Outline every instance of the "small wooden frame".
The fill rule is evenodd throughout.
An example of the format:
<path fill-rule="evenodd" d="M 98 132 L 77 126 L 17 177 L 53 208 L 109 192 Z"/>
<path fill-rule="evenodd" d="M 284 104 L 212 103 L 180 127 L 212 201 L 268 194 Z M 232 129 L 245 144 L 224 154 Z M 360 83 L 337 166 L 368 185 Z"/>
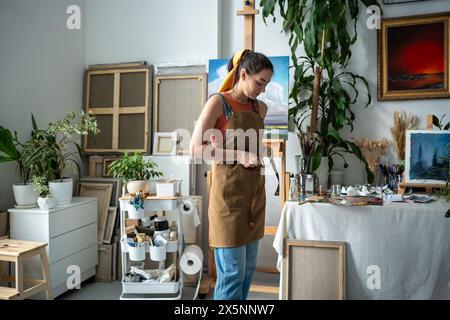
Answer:
<path fill-rule="evenodd" d="M 176 155 L 177 153 L 177 132 L 156 132 L 154 135 L 153 151 L 152 155 Z"/>
<path fill-rule="evenodd" d="M 290 300 L 310 300 L 314 299 L 327 300 L 341 300 L 345 299 L 345 242 L 325 241 L 311 241 L 286 239 L 284 247 L 285 266 L 284 271 L 283 278 L 285 285 L 283 293 L 283 299 Z"/>
<path fill-rule="evenodd" d="M 111 200 L 112 188 L 112 184 L 102 184 L 81 182 L 79 184 L 79 191 L 78 195 L 88 197 L 97 197 L 98 213 L 98 222 L 97 220 L 98 228 L 98 241 L 102 243 L 104 236 L 109 205 Z"/>
<path fill-rule="evenodd" d="M 102 176 L 103 168 L 103 158 L 102 156 L 98 156 L 92 155 L 94 156 L 89 156 L 89 176 L 92 177 L 100 177 Z"/>
<path fill-rule="evenodd" d="M 103 165 L 102 170 L 103 168 L 102 176 L 105 177 L 111 177 L 113 176 L 108 173 L 109 169 L 109 166 L 111 163 L 112 162 L 121 158 L 122 157 L 107 157 L 103 158 Z"/>
<path fill-rule="evenodd" d="M 103 241 L 104 244 L 111 244 L 113 240 L 114 233 L 115 223 L 117 219 L 118 212 L 117 207 L 109 207 L 107 214 L 105 225 L 105 227 Z"/>

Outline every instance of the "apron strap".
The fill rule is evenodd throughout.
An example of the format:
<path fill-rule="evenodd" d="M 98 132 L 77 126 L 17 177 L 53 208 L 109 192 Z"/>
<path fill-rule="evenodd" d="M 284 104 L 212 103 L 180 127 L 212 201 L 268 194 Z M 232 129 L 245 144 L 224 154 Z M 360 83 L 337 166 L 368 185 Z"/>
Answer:
<path fill-rule="evenodd" d="M 223 102 L 223 108 L 226 119 L 229 120 L 230 114 L 234 114 L 233 110 L 231 108 L 227 103 L 224 97 L 221 93 L 212 93 L 209 98 L 213 96 L 214 95 L 219 95 L 221 98 Z"/>
<path fill-rule="evenodd" d="M 259 114 L 259 106 L 257 100 L 255 100 L 257 99 L 253 100 L 252 99 L 253 109 L 255 113 Z"/>

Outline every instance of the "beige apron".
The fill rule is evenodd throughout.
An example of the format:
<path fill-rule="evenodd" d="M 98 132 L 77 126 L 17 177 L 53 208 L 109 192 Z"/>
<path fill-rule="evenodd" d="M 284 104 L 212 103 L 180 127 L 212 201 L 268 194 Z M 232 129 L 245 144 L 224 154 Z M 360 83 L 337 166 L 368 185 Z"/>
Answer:
<path fill-rule="evenodd" d="M 209 221 L 209 243 L 211 247 L 234 247 L 244 245 L 255 240 L 261 239 L 264 235 L 266 197 L 265 188 L 265 177 L 261 170 L 261 166 L 246 168 L 241 164 L 231 164 L 213 163 L 208 213 Z M 229 129 L 241 129 L 245 131 L 251 128 L 255 129 L 259 136 L 259 129 L 264 129 L 264 122 L 254 106 L 254 112 L 233 112 L 221 94 L 224 104 L 224 111 L 229 123 Z M 247 143 L 244 151 L 249 151 Z"/>

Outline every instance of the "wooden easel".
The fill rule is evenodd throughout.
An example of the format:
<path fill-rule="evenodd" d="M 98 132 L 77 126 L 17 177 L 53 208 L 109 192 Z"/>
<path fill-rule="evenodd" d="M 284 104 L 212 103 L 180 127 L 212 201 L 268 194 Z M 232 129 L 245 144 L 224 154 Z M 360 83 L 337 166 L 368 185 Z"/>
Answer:
<path fill-rule="evenodd" d="M 251 50 L 254 50 L 254 42 L 255 20 L 255 14 L 259 14 L 259 10 L 255 10 L 255 0 L 243 0 L 243 10 L 237 11 L 237 16 L 244 16 L 244 47 Z"/>
<path fill-rule="evenodd" d="M 440 184 L 420 183 L 403 182 L 405 181 L 401 182 L 398 191 L 399 195 L 403 195 L 408 187 L 413 188 L 425 190 L 426 195 L 427 194 L 431 194 L 433 191 L 433 189 L 441 189 L 445 188 L 445 185 Z M 433 124 L 432 115 L 427 115 L 427 130 L 432 130 L 433 128 Z"/>

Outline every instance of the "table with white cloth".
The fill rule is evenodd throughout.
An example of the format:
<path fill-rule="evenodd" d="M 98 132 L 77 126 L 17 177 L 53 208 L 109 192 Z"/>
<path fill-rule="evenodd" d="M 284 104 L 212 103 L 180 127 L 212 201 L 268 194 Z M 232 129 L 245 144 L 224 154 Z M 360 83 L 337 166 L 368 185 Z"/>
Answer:
<path fill-rule="evenodd" d="M 371 205 L 363 206 L 343 206 L 326 203 L 308 203 L 300 205 L 296 202 L 286 200 L 273 245 L 278 254 L 277 268 L 280 272 L 280 300 L 284 291 L 283 271 L 284 267 L 283 247 L 285 239 L 336 241 L 346 241 L 346 299 L 450 299 L 450 219 L 445 217 L 445 212 L 449 209 L 450 203 L 438 200 L 428 204 L 408 203 L 386 203 L 382 206 Z M 380 289 L 367 284 L 374 265 L 379 267 L 380 275 Z"/>

